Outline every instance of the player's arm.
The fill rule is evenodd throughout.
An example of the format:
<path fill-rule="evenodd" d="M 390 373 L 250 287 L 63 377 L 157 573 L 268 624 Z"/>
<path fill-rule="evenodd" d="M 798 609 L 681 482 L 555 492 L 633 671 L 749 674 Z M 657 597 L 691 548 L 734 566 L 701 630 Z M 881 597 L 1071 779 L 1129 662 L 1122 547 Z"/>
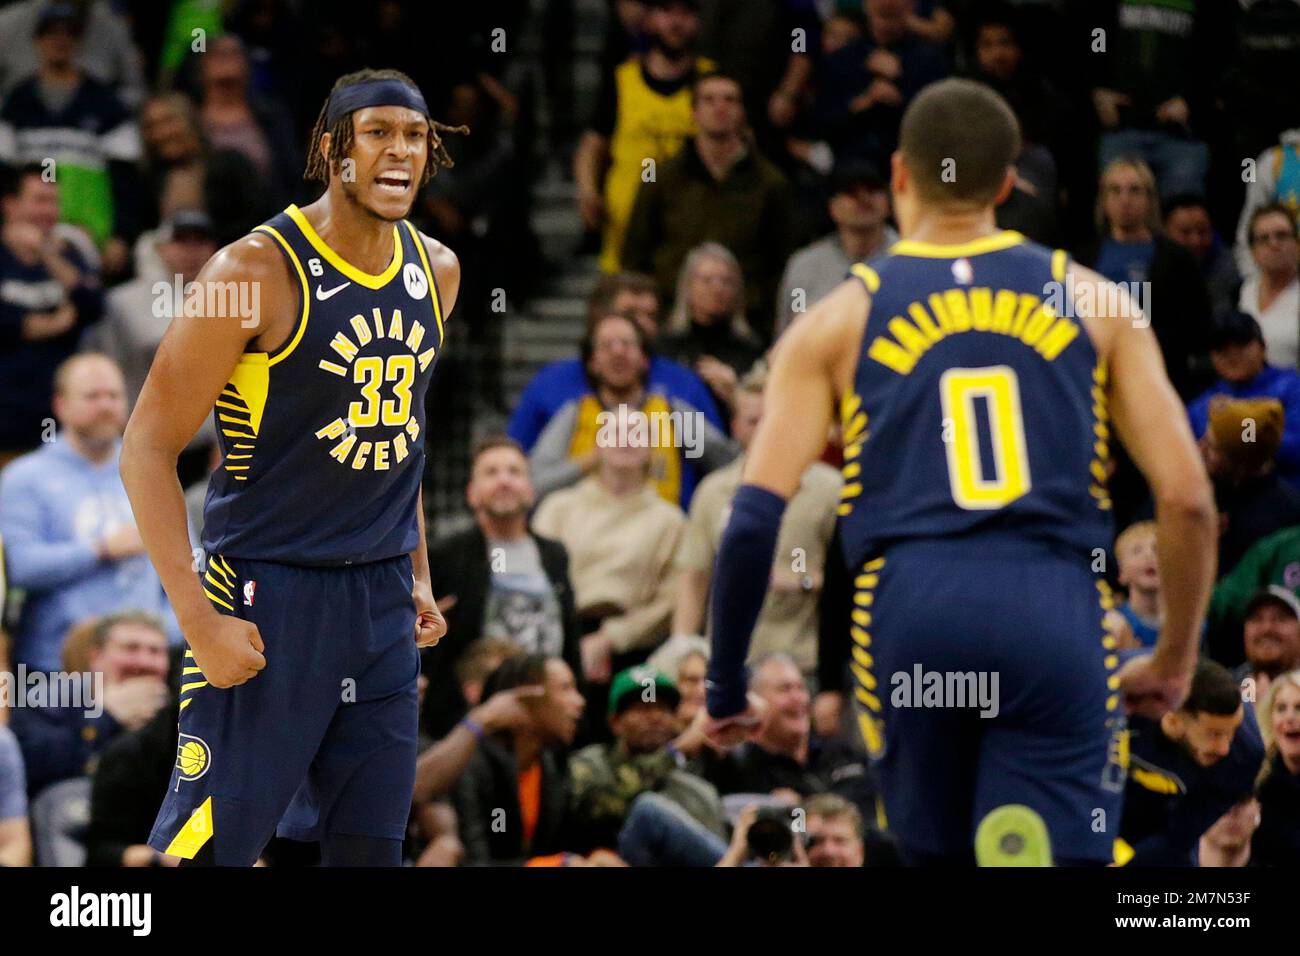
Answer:
<path fill-rule="evenodd" d="M 1197 653 L 1198 643 L 1215 571 L 1217 518 L 1210 483 L 1187 420 L 1186 413 L 1166 374 L 1159 346 L 1151 330 L 1134 320 L 1140 311 L 1132 305 L 1119 316 L 1102 317 L 1098 328 L 1109 363 L 1109 396 L 1112 418 L 1120 438 L 1149 485 L 1156 505 L 1158 556 L 1164 612 L 1160 637 L 1151 658 L 1120 677 L 1131 708 L 1143 713 L 1175 706 L 1181 701 L 1166 698 L 1185 694 Z M 1076 291 L 1083 282 L 1105 280 L 1087 270 L 1077 269 Z M 1093 301 L 1105 301 L 1107 296 L 1094 296 Z"/>
<path fill-rule="evenodd" d="M 411 555 L 413 578 L 413 599 L 417 613 L 415 636 L 417 647 L 433 646 L 446 634 L 447 625 L 437 605 L 432 591 L 422 486 L 417 501 L 418 542 Z M 422 233 L 420 237 L 436 281 L 443 323 L 447 322 L 458 298 L 460 279 L 460 265 L 457 257 L 448 247 Z"/>
<path fill-rule="evenodd" d="M 183 495 L 175 467 L 179 455 L 209 413 L 250 341 L 267 328 L 271 316 L 297 315 L 298 305 L 284 264 L 270 237 L 256 234 L 228 246 L 210 260 L 196 279 L 202 289 L 206 283 L 257 283 L 261 314 L 250 320 L 234 316 L 181 316 L 171 323 L 159 347 L 124 436 L 120 470 L 144 545 L 159 575 L 185 637 L 205 678 L 214 686 L 226 687 L 246 681 L 265 665 L 262 642 L 253 624 L 216 612 L 196 574 L 188 533 Z"/>
<path fill-rule="evenodd" d="M 733 717 L 747 709 L 745 664 L 750 637 L 764 599 L 781 519 L 788 499 L 797 489 L 806 467 L 822 452 L 834 411 L 836 366 L 844 360 L 852 324 L 861 322 L 867 310 L 866 290 L 857 282 L 846 282 L 792 325 L 775 347 L 765 398 L 765 412 L 750 447 L 740 487 L 734 497 L 731 516 L 721 541 L 713 584 L 712 613 L 712 651 L 709 664 L 707 707 L 715 721 Z"/>

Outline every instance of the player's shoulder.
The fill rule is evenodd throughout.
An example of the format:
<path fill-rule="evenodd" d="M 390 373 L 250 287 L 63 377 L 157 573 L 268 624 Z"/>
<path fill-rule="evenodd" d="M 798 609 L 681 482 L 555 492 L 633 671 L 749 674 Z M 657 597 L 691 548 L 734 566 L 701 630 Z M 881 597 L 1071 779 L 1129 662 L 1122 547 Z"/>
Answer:
<path fill-rule="evenodd" d="M 799 316 L 778 339 L 773 348 L 772 362 L 796 362 L 802 366 L 829 366 L 848 352 L 856 353 L 870 309 L 871 294 L 879 284 L 863 277 L 862 270 L 870 270 L 868 266 L 854 265 L 854 275 L 842 282 L 806 312 Z"/>
<path fill-rule="evenodd" d="M 288 273 L 285 261 L 274 237 L 266 232 L 254 230 L 218 250 L 203 268 L 202 273 L 206 279 L 235 278 L 250 280 L 266 280 L 287 278 Z"/>

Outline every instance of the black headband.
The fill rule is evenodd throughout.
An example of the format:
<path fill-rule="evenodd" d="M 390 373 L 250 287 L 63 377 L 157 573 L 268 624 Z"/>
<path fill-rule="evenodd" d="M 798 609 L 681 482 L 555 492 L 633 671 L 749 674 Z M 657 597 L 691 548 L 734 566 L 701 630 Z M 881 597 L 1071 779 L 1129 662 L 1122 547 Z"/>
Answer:
<path fill-rule="evenodd" d="M 425 100 L 418 89 L 398 79 L 373 79 L 354 84 L 333 92 L 330 96 L 326 110 L 326 127 L 331 128 L 340 117 L 362 108 L 376 106 L 402 106 L 415 110 L 428 119 L 429 113 Z"/>

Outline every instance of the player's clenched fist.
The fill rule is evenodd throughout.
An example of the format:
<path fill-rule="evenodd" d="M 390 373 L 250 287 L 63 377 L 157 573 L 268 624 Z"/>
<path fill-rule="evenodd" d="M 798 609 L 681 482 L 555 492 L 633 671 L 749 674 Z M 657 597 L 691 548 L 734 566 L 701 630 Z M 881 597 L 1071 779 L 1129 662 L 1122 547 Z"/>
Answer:
<path fill-rule="evenodd" d="M 217 614 L 199 631 L 186 634 L 195 662 L 210 685 L 219 688 L 227 688 L 245 683 L 265 667 L 264 645 L 256 625 L 238 618 Z"/>

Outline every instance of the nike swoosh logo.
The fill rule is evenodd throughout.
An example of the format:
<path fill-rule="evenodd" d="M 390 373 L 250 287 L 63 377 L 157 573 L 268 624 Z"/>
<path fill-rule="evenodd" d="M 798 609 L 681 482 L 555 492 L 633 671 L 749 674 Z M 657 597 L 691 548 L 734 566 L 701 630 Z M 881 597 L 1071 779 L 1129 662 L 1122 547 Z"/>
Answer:
<path fill-rule="evenodd" d="M 351 284 L 350 280 L 330 290 L 326 291 L 319 285 L 316 289 L 316 297 L 318 301 L 325 301 Z"/>

